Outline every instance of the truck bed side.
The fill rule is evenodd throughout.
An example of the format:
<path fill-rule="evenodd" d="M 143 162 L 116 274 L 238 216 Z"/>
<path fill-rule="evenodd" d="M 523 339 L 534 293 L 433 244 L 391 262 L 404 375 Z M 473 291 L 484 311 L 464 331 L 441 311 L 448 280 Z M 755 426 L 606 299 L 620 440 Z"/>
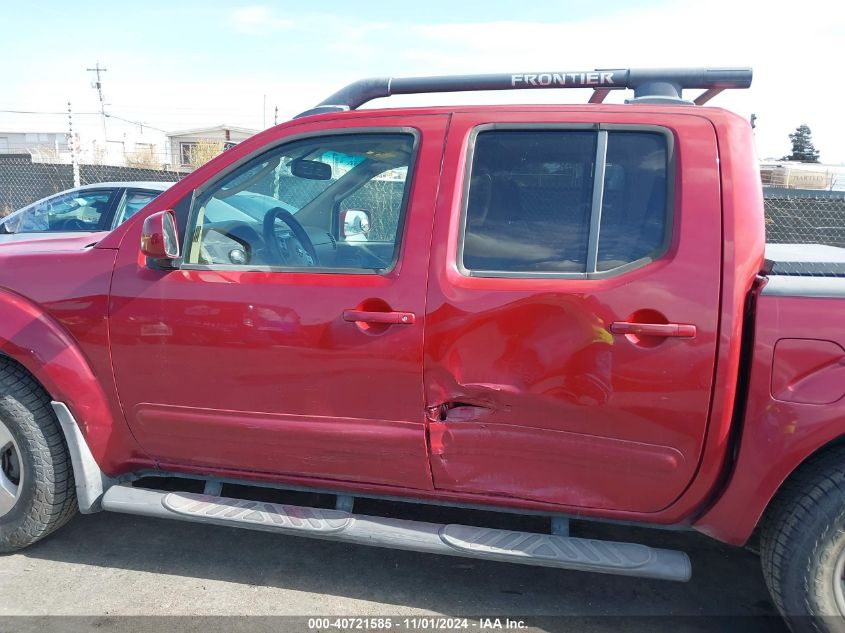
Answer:
<path fill-rule="evenodd" d="M 786 276 L 771 276 L 757 298 L 754 343 L 751 358 L 748 398 L 737 458 L 727 487 L 716 503 L 695 524 L 696 529 L 721 540 L 739 545 L 746 542 L 778 488 L 806 458 L 845 434 L 845 329 L 845 278 Z"/>

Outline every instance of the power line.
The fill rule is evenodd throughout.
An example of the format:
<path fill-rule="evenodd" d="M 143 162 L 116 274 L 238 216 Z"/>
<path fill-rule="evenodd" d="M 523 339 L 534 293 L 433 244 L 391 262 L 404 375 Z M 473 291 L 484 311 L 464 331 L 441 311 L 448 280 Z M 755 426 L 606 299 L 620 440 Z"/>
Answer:
<path fill-rule="evenodd" d="M 67 111 L 34 111 L 26 110 L 4 109 L 0 109 L 0 113 L 28 114 L 47 115 L 66 115 Z M 100 112 L 74 112 L 74 115 L 90 115 L 99 116 Z"/>
<path fill-rule="evenodd" d="M 105 113 L 105 117 L 121 121 L 129 124 L 138 126 L 143 131 L 144 128 L 167 134 L 168 130 L 144 122 L 126 118 L 121 116 L 109 113 Z M 44 111 L 28 110 L 6 109 L 0 109 L 0 114 L 4 113 L 15 114 L 34 115 L 57 116 L 67 116 L 67 111 Z M 74 116 L 102 116 L 102 112 L 73 112 Z M 181 113 L 177 115 L 170 115 L 173 119 L 190 117 L 195 118 L 197 114 Z"/>
<path fill-rule="evenodd" d="M 213 116 L 215 110 L 206 110 L 161 112 L 157 114 L 158 117 L 175 118 L 184 118 L 202 116 Z M 4 109 L 0 108 L 0 113 L 35 115 L 45 115 L 49 116 L 56 115 L 66 115 L 65 111 L 22 110 L 16 109 Z M 119 119 L 128 122 L 149 127 L 146 123 L 140 122 L 134 120 L 126 119 L 114 114 L 106 113 L 106 117 Z M 74 115 L 102 116 L 101 112 L 74 112 Z M 232 112 L 245 115 L 247 111 L 234 109 L 230 111 Z M 144 108 L 138 108 L 137 111 L 143 112 Z"/>
<path fill-rule="evenodd" d="M 38 111 L 22 110 L 0 109 L 0 113 L 26 114 L 37 115 L 66 115 L 68 112 L 54 111 Z M 161 132 L 166 132 L 168 131 L 151 125 L 144 122 L 127 119 L 113 114 L 105 113 L 104 116 L 108 118 L 112 118 L 144 128 L 144 127 Z M 86 115 L 95 116 L 103 116 L 102 112 L 73 112 L 74 116 Z"/>
<path fill-rule="evenodd" d="M 163 129 L 138 121 L 129 120 L 113 114 L 106 114 L 105 117 L 116 119 L 128 123 L 139 126 L 142 132 L 144 127 L 154 130 L 162 132 L 167 133 L 167 131 Z"/>

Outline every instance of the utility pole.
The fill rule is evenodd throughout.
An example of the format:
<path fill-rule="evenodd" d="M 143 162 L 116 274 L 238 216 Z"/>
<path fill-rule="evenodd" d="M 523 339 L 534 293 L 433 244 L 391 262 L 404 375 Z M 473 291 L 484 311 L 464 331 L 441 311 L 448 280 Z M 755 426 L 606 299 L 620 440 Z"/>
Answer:
<path fill-rule="evenodd" d="M 275 108 L 274 117 L 274 125 L 277 125 L 278 123 L 278 107 L 276 104 Z"/>
<path fill-rule="evenodd" d="M 92 83 L 92 87 L 94 87 L 98 90 L 98 94 L 101 108 L 101 115 L 104 137 L 104 148 L 107 147 L 106 115 L 104 107 L 104 99 L 102 89 L 101 72 L 107 71 L 107 69 L 99 66 L 99 62 L 97 62 L 94 68 L 87 68 L 87 72 L 96 72 L 96 81 Z"/>
<path fill-rule="evenodd" d="M 79 167 L 77 142 L 73 130 L 72 115 L 71 102 L 68 100 L 68 116 L 69 134 L 68 143 L 71 152 L 71 156 L 73 179 L 74 187 L 79 187 L 81 183 L 80 174 L 80 167 Z"/>
<path fill-rule="evenodd" d="M 263 95 L 262 117 L 262 129 L 266 129 L 266 94 Z"/>

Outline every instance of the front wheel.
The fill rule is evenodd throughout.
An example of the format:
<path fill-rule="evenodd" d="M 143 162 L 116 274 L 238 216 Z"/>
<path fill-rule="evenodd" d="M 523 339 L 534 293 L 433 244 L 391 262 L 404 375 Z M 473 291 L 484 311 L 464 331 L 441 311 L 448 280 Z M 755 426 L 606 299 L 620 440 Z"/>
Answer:
<path fill-rule="evenodd" d="M 59 424 L 52 410 L 49 397 L 30 375 L 18 366 L 0 359 L 0 553 L 21 549 L 46 536 L 66 523 L 75 513 L 77 507 L 72 466 Z"/>
<path fill-rule="evenodd" d="M 775 501 L 762 536 L 761 551 L 764 576 L 775 603 L 795 633 L 845 633 L 845 447 L 837 447 L 808 462 L 787 482 Z"/>

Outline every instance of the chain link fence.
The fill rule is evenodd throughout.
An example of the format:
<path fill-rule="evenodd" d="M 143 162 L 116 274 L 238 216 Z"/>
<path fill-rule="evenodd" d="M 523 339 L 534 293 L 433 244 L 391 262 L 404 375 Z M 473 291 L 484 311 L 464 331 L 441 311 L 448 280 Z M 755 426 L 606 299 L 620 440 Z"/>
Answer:
<path fill-rule="evenodd" d="M 370 219 L 370 230 L 367 238 L 374 241 L 393 241 L 396 235 L 402 206 L 405 184 L 404 180 L 380 178 L 375 178 L 366 183 L 362 188 L 345 198 L 341 203 L 341 210 L 362 209 L 368 212 Z M 327 187 L 326 181 L 313 181 L 280 173 L 276 178 L 263 180 L 251 186 L 251 191 L 276 198 L 296 208 L 300 208 L 312 201 Z"/>
<path fill-rule="evenodd" d="M 810 244 L 845 248 L 845 191 L 828 191 L 771 187 L 764 187 L 767 244 Z M 29 154 L 0 154 L 0 217 L 40 199 L 74 187 L 73 165 L 68 164 L 33 161 Z M 403 182 L 388 180 L 374 180 L 366 187 L 344 201 L 344 208 L 361 208 L 371 212 L 373 239 L 382 234 L 391 236 L 395 233 L 403 192 Z M 183 176 L 184 172 L 146 167 L 93 164 L 81 164 L 79 168 L 80 184 L 119 181 L 160 181 L 175 182 Z M 311 189 L 325 185 L 282 176 L 277 186 L 284 189 L 290 203 L 307 202 L 316 194 Z M 280 191 L 266 191 L 267 195 L 278 195 Z"/>
<path fill-rule="evenodd" d="M 838 277 L 845 276 L 845 191 L 831 191 L 764 187 L 764 196 L 767 244 L 767 257 L 771 262 L 771 273 L 780 275 Z"/>
<path fill-rule="evenodd" d="M 71 164 L 43 162 L 33 162 L 30 154 L 0 154 L 0 218 L 37 200 L 74 187 L 74 169 Z M 142 181 L 158 181 L 175 182 L 184 174 L 173 171 L 151 168 L 97 164 L 81 164 L 79 168 L 79 185 L 109 182 Z"/>
<path fill-rule="evenodd" d="M 774 244 L 818 244 L 845 248 L 845 192 L 833 191 L 820 191 L 764 187 L 767 242 Z"/>

